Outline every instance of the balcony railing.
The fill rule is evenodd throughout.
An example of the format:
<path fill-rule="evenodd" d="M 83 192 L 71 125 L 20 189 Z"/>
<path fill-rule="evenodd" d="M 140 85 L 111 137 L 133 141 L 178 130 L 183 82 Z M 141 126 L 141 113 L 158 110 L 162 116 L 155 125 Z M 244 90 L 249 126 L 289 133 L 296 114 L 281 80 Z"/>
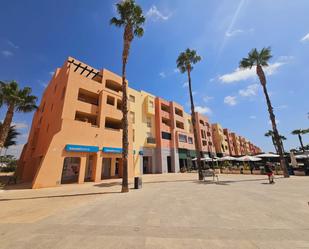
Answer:
<path fill-rule="evenodd" d="M 156 142 L 154 137 L 147 137 L 147 143 L 150 144 L 155 144 Z"/>

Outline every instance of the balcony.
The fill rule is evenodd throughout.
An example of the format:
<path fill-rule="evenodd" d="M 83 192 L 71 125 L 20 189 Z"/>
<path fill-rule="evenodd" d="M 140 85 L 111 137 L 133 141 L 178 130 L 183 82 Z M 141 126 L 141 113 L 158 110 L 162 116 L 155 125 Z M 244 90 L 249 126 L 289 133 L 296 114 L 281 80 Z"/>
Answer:
<path fill-rule="evenodd" d="M 105 128 L 108 129 L 116 130 L 120 131 L 118 130 L 122 129 L 122 125 L 121 120 L 116 119 L 108 117 L 106 117 L 105 122 Z"/>
<path fill-rule="evenodd" d="M 170 107 L 164 104 L 161 104 L 161 109 L 164 113 L 165 112 L 169 114 L 170 112 Z"/>
<path fill-rule="evenodd" d="M 176 122 L 176 127 L 179 129 L 184 129 L 184 123 L 177 121 Z"/>
<path fill-rule="evenodd" d="M 106 88 L 113 91 L 114 92 L 118 93 L 122 93 L 122 84 L 111 80 L 106 80 L 105 88 Z"/>
<path fill-rule="evenodd" d="M 99 94 L 88 91 L 84 89 L 80 88 L 78 94 L 78 100 L 82 102 L 83 102 L 97 106 L 98 106 L 99 102 Z"/>
<path fill-rule="evenodd" d="M 180 109 L 175 107 L 175 114 L 181 117 L 183 117 L 183 111 Z"/>
<path fill-rule="evenodd" d="M 147 137 L 146 141 L 148 145 L 149 144 L 156 144 L 156 141 L 154 137 Z"/>
<path fill-rule="evenodd" d="M 91 124 L 92 127 L 98 127 L 97 119 L 97 115 L 95 115 L 91 114 L 78 111 L 76 111 L 75 116 L 75 120 L 78 121 L 86 123 Z"/>
<path fill-rule="evenodd" d="M 164 118 L 162 116 L 161 122 L 162 120 L 162 124 L 167 125 L 165 126 L 171 127 L 171 123 L 170 119 Z"/>

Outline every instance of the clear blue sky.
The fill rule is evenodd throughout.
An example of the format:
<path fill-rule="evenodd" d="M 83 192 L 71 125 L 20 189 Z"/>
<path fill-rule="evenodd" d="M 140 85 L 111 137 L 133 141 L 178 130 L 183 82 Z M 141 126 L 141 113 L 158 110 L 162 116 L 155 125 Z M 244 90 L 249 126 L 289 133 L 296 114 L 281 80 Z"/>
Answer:
<path fill-rule="evenodd" d="M 309 86 L 308 82 L 309 72 L 309 18 L 308 14 L 309 0 L 259 0 L 175 1 L 138 1 L 142 7 L 147 19 L 144 37 L 134 40 L 130 55 L 127 75 L 131 87 L 148 91 L 156 95 L 183 104 L 188 112 L 188 89 L 186 85 L 186 76 L 177 72 L 175 62 L 179 53 L 188 47 L 196 49 L 203 59 L 194 69 L 192 73 L 194 96 L 198 110 L 209 116 L 212 122 L 217 122 L 246 137 L 267 151 L 274 150 L 270 140 L 264 137 L 264 133 L 271 128 L 263 94 L 253 71 L 241 72 L 236 71 L 239 61 L 254 47 L 271 46 L 274 56 L 267 72 L 268 86 L 278 123 L 280 133 L 288 138 L 284 145 L 288 149 L 299 145 L 297 137 L 290 135 L 291 130 L 299 128 L 309 128 L 309 121 L 306 114 L 309 110 Z M 115 15 L 115 1 L 105 1 L 97 0 L 87 1 L 77 0 L 31 1 L 11 0 L 1 2 L 0 29 L 0 80 L 16 80 L 23 86 L 32 86 L 34 94 L 40 96 L 56 67 L 61 66 L 68 56 L 72 56 L 96 68 L 106 68 L 117 73 L 121 73 L 122 31 L 109 25 L 109 19 Z M 19 146 L 12 148 L 11 153 L 17 153 L 26 140 L 33 114 L 17 114 L 14 120 L 23 135 L 19 139 Z M 309 135 L 305 135 L 304 142 L 309 144 Z M 2 107 L 0 114 L 3 120 L 4 111 Z"/>

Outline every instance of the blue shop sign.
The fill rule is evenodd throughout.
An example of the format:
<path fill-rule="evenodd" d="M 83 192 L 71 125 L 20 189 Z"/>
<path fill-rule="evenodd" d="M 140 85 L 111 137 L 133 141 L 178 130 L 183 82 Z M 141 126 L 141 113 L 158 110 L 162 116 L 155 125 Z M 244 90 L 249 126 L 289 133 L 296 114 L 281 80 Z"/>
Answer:
<path fill-rule="evenodd" d="M 118 148 L 108 147 L 103 147 L 102 151 L 106 153 L 122 153 L 122 148 Z"/>
<path fill-rule="evenodd" d="M 80 145 L 68 144 L 65 146 L 65 150 L 67 151 L 76 152 L 97 152 L 99 151 L 99 147 L 97 146 L 90 146 Z"/>

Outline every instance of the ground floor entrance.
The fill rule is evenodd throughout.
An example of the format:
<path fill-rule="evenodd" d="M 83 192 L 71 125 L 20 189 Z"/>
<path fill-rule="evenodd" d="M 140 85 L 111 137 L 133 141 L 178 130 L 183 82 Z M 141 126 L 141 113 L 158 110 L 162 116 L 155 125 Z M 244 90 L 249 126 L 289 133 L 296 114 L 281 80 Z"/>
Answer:
<path fill-rule="evenodd" d="M 84 179 L 85 183 L 87 181 L 92 181 L 92 179 L 94 168 L 94 155 L 88 155 L 87 157 L 85 171 L 85 175 Z"/>
<path fill-rule="evenodd" d="M 62 173 L 61 180 L 61 184 L 72 183 L 77 183 L 80 171 L 80 157 L 66 157 L 64 160 Z"/>
<path fill-rule="evenodd" d="M 173 172 L 172 169 L 171 156 L 167 156 L 167 167 L 168 173 L 172 173 Z"/>
<path fill-rule="evenodd" d="M 152 172 L 152 157 L 150 156 L 143 156 L 143 174 L 151 174 Z"/>
<path fill-rule="evenodd" d="M 106 179 L 122 177 L 122 158 L 120 157 L 103 157 L 102 160 L 102 166 L 101 175 L 101 179 Z"/>

